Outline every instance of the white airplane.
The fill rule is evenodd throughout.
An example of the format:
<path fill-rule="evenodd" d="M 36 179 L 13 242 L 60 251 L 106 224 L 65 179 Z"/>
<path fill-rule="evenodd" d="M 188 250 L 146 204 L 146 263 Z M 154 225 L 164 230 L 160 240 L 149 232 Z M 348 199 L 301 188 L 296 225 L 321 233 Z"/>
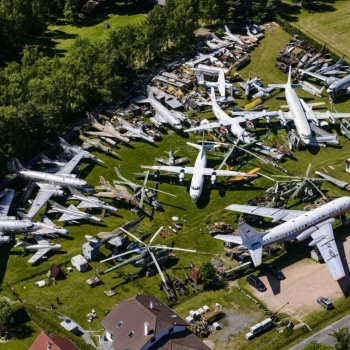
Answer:
<path fill-rule="evenodd" d="M 238 225 L 240 236 L 218 235 L 214 237 L 216 238 L 242 245 L 242 248 L 248 250 L 255 266 L 259 266 L 262 262 L 262 247 L 281 242 L 294 240 L 298 241 L 302 241 L 311 237 L 312 239 L 308 246 L 317 246 L 335 281 L 337 281 L 345 277 L 345 273 L 335 240 L 332 225 L 336 217 L 341 215 L 350 209 L 350 197 L 341 197 L 310 211 L 269 208 L 234 204 L 227 207 L 226 209 L 238 212 L 263 216 L 273 218 L 272 222 L 284 221 L 285 222 L 264 232 L 259 232 L 244 222 Z"/>
<path fill-rule="evenodd" d="M 328 64 L 315 72 L 318 74 L 325 75 L 329 75 L 342 74 L 346 72 L 343 72 L 339 71 L 340 68 L 349 68 L 348 66 L 344 66 L 345 62 L 345 55 L 338 60 L 338 61 L 332 65 L 328 66 Z"/>
<path fill-rule="evenodd" d="M 102 220 L 102 219 L 92 215 L 91 214 L 80 211 L 77 207 L 72 204 L 67 208 L 65 208 L 59 204 L 52 200 L 49 200 L 50 206 L 51 204 L 51 209 L 48 210 L 48 213 L 60 213 L 64 214 L 57 220 L 62 221 L 66 221 L 75 222 L 75 220 L 79 220 L 82 219 L 90 221 L 99 222 L 103 221 Z"/>
<path fill-rule="evenodd" d="M 68 199 L 71 200 L 77 200 L 82 201 L 78 204 L 77 208 L 99 208 L 104 209 L 110 211 L 117 212 L 118 209 L 99 199 L 95 197 L 91 196 L 86 196 L 77 190 L 75 189 L 70 187 L 69 190 L 70 190 L 72 194 Z"/>
<path fill-rule="evenodd" d="M 138 138 L 142 139 L 152 144 L 156 143 L 155 142 L 154 138 L 151 137 L 145 133 L 143 131 L 141 127 L 134 127 L 128 122 L 122 118 L 120 117 L 118 117 L 118 119 L 120 123 L 120 128 L 128 131 L 124 134 L 122 134 L 128 137 L 137 138 Z"/>
<path fill-rule="evenodd" d="M 104 161 L 103 161 L 81 147 L 76 145 L 70 145 L 67 141 L 60 137 L 59 138 L 60 146 L 66 153 L 74 155 L 78 154 L 81 152 L 83 152 L 83 154 L 82 158 L 90 159 L 95 162 L 104 164 Z"/>
<path fill-rule="evenodd" d="M 181 122 L 176 115 L 176 111 L 171 111 L 169 110 L 154 98 L 153 92 L 151 86 L 147 86 L 148 99 L 150 104 L 155 111 L 155 117 L 153 118 L 157 119 L 163 123 L 167 123 L 172 127 L 177 130 L 181 130 L 182 126 Z"/>
<path fill-rule="evenodd" d="M 207 163 L 206 154 L 206 150 L 212 149 L 221 146 L 219 145 L 199 145 L 187 142 L 188 145 L 193 147 L 199 150 L 198 156 L 197 156 L 194 167 L 168 166 L 155 166 L 141 165 L 142 168 L 166 171 L 173 173 L 179 173 L 179 179 L 181 183 L 184 180 L 185 174 L 193 174 L 190 187 L 190 195 L 192 200 L 196 202 L 200 196 L 202 192 L 204 181 L 204 176 L 211 176 L 211 183 L 215 184 L 217 176 L 242 176 L 244 177 L 255 176 L 257 175 L 246 174 L 246 173 L 228 170 L 217 170 L 210 168 L 205 167 Z"/>
<path fill-rule="evenodd" d="M 13 159 L 12 164 L 9 168 L 12 170 L 16 171 L 19 176 L 33 181 L 38 185 L 40 189 L 27 214 L 28 217 L 32 218 L 49 199 L 54 195 L 64 196 L 64 192 L 62 188 L 70 186 L 70 187 L 81 188 L 88 186 L 88 183 L 84 180 L 76 178 L 76 175 L 70 174 L 82 158 L 85 151 L 82 151 L 74 156 L 70 161 L 57 172 L 53 174 L 25 169 L 16 158 Z"/>
<path fill-rule="evenodd" d="M 317 126 L 321 120 L 328 119 L 335 121 L 335 118 L 339 118 L 350 117 L 350 114 L 343 113 L 319 112 L 312 111 L 312 106 L 318 106 L 324 103 L 316 103 L 306 104 L 303 99 L 299 98 L 294 89 L 295 88 L 301 88 L 301 84 L 292 84 L 291 79 L 291 65 L 289 71 L 288 80 L 286 84 L 269 84 L 269 86 L 276 88 L 284 88 L 287 106 L 281 106 L 289 108 L 289 112 L 285 112 L 279 111 L 281 120 L 285 123 L 290 120 L 293 120 L 297 131 L 302 141 L 307 145 L 311 145 L 320 146 L 325 143 L 339 144 L 338 137 L 334 134 L 330 134 L 323 131 L 324 136 L 312 137 L 312 129 L 315 129 L 314 124 Z M 322 132 L 322 129 L 316 129 L 317 132 Z"/>
<path fill-rule="evenodd" d="M 350 74 L 342 78 L 332 77 L 331 77 L 317 73 L 301 69 L 300 70 L 301 72 L 314 77 L 317 79 L 325 81 L 326 90 L 330 95 L 335 96 L 339 96 L 343 95 L 348 94 L 350 93 Z"/>
<path fill-rule="evenodd" d="M 44 255 L 50 251 L 57 251 L 61 249 L 61 244 L 57 244 L 51 243 L 47 241 L 39 235 L 37 235 L 33 237 L 37 242 L 38 243 L 33 245 L 16 238 L 16 243 L 15 247 L 20 246 L 22 246 L 25 250 L 32 251 L 36 251 L 36 253 L 27 261 L 30 263 L 34 263 L 40 259 L 42 258 L 46 258 Z"/>
<path fill-rule="evenodd" d="M 215 93 L 213 88 L 211 88 L 211 93 L 212 109 L 218 121 L 219 122 L 208 123 L 189 129 L 183 131 L 187 132 L 201 130 L 206 130 L 225 126 L 230 126 L 230 132 L 239 140 L 244 143 L 249 143 L 255 140 L 254 136 L 241 127 L 240 123 L 250 121 L 267 115 L 276 116 L 276 112 L 268 112 L 264 111 L 260 112 L 250 112 L 243 117 L 239 116 L 233 118 L 227 115 L 220 107 L 216 102 Z M 244 114 L 244 112 L 232 112 L 236 115 L 240 115 Z"/>
<path fill-rule="evenodd" d="M 239 35 L 232 34 L 231 32 L 226 25 L 224 26 L 225 30 L 226 38 L 227 38 L 246 48 L 252 47 L 252 43 L 250 42 L 248 42 Z"/>

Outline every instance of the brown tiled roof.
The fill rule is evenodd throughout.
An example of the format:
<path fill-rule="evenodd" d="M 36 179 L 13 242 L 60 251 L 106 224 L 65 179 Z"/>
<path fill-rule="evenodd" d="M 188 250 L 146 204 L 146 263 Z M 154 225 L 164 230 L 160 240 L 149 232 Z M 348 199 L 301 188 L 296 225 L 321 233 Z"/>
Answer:
<path fill-rule="evenodd" d="M 161 332 L 176 325 L 184 327 L 188 326 L 188 323 L 178 315 L 170 308 L 154 296 L 146 295 L 136 295 L 120 303 L 103 319 L 101 323 L 109 332 L 113 334 L 113 345 L 114 349 L 141 349 L 152 337 Z M 144 325 L 146 321 L 149 325 L 149 333 L 146 337 L 144 334 Z"/>
<path fill-rule="evenodd" d="M 49 350 L 80 350 L 75 344 L 68 339 L 55 335 L 50 334 L 44 331 L 41 332 L 41 333 L 34 342 L 29 349 L 30 350 L 46 350 L 48 349 L 48 345 L 51 341 L 51 349 Z"/>
<path fill-rule="evenodd" d="M 211 350 L 207 345 L 203 343 L 200 339 L 189 330 L 184 330 L 186 331 L 171 334 L 163 338 L 159 341 L 153 346 L 148 349 L 150 350 Z"/>

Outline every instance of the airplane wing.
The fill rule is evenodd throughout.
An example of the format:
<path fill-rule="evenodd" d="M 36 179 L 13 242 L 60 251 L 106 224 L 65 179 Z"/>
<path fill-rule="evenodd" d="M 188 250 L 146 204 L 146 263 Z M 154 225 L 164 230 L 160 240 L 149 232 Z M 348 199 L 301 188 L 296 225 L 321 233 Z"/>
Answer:
<path fill-rule="evenodd" d="M 114 198 L 118 196 L 119 195 L 115 192 L 111 191 L 105 191 L 107 192 L 102 191 L 102 192 L 95 193 L 94 196 L 99 197 Z"/>
<path fill-rule="evenodd" d="M 203 173 L 203 175 L 211 176 L 215 171 L 216 176 L 244 176 L 248 177 L 251 176 L 255 177 L 258 175 L 254 174 L 250 174 L 242 172 L 235 171 L 229 170 L 218 170 L 210 168 L 204 168 L 199 170 Z"/>
<path fill-rule="evenodd" d="M 141 165 L 142 168 L 158 170 L 166 171 L 176 173 L 184 172 L 186 174 L 193 174 L 194 172 L 194 167 L 190 167 L 172 166 L 153 166 Z M 212 171 L 210 174 L 211 175 Z"/>
<path fill-rule="evenodd" d="M 50 199 L 53 194 L 53 192 L 54 186 L 52 185 L 37 183 L 37 184 L 40 188 L 40 189 L 31 206 L 27 214 L 28 217 L 31 218 L 39 211 L 46 202 Z M 52 190 L 49 190 L 51 186 Z"/>
<path fill-rule="evenodd" d="M 2 199 L 0 203 L 0 217 L 4 217 L 7 216 L 8 212 L 14 196 L 15 190 L 11 189 L 5 189 L 0 193 L 0 197 L 2 197 Z"/>
<path fill-rule="evenodd" d="M 258 119 L 263 117 L 267 117 L 267 116 L 272 118 L 274 117 L 278 117 L 280 113 L 276 112 L 270 112 L 262 111 L 260 112 L 252 112 L 244 114 L 244 116 L 239 116 L 235 117 L 234 119 L 239 121 L 237 122 L 242 123 L 247 121 L 247 120 L 251 121 L 252 120 Z M 236 112 L 232 112 L 231 114 L 238 113 Z M 242 113 L 240 114 L 242 115 Z"/>
<path fill-rule="evenodd" d="M 100 205 L 97 203 L 95 203 L 87 201 L 83 201 L 78 204 L 77 208 L 100 208 Z"/>
<path fill-rule="evenodd" d="M 38 235 L 35 235 L 34 238 L 38 244 L 49 244 L 49 242 L 45 240 L 42 236 Z"/>
<path fill-rule="evenodd" d="M 330 78 L 323 75 L 319 74 L 313 72 L 300 69 L 301 72 L 314 77 L 320 80 L 326 81 Z"/>
<path fill-rule="evenodd" d="M 242 238 L 240 236 L 232 235 L 226 234 L 228 235 L 221 234 L 217 234 L 219 235 L 215 235 L 214 238 L 221 240 L 230 242 L 234 243 L 238 245 L 242 245 Z"/>
<path fill-rule="evenodd" d="M 82 219 L 82 215 L 81 217 L 82 212 L 81 212 L 72 204 L 66 209 L 68 209 L 72 212 L 68 213 L 65 213 L 57 220 L 62 221 L 68 221 Z M 76 211 L 76 215 L 74 212 L 72 211 Z"/>
<path fill-rule="evenodd" d="M 60 175 L 66 174 L 66 175 L 70 174 L 79 162 L 84 155 L 85 151 L 83 151 L 83 150 L 78 153 L 64 166 L 55 174 L 62 174 Z"/>
<path fill-rule="evenodd" d="M 317 229 L 312 235 L 313 240 L 309 245 L 314 245 L 313 242 L 317 245 L 317 247 L 323 258 L 335 281 L 337 281 L 345 277 L 345 273 L 337 247 L 334 237 L 333 229 L 331 223 L 327 223 Z"/>
<path fill-rule="evenodd" d="M 292 219 L 297 217 L 306 212 L 301 210 L 293 210 L 274 208 L 259 207 L 257 206 L 243 205 L 233 204 L 225 208 L 226 209 L 238 212 L 250 214 L 257 215 L 265 217 L 269 217 L 273 219 L 273 222 L 276 222 L 280 220 L 284 221 L 288 221 Z"/>
<path fill-rule="evenodd" d="M 46 253 L 50 251 L 50 250 L 49 246 L 48 248 L 43 248 L 38 250 L 28 261 L 30 263 L 34 263 L 44 256 Z M 34 237 L 36 237 L 35 235 Z"/>
<path fill-rule="evenodd" d="M 83 133 L 89 134 L 87 135 L 99 136 L 110 137 L 114 137 L 114 136 L 107 132 L 99 131 L 86 131 Z"/>
<path fill-rule="evenodd" d="M 350 118 L 350 113 L 334 113 L 329 111 L 325 112 L 315 112 L 314 110 L 314 113 L 318 119 L 328 119 L 332 120 L 332 118 Z"/>
<path fill-rule="evenodd" d="M 204 124 L 197 127 L 192 128 L 184 130 L 186 132 L 196 131 L 201 130 L 205 130 L 222 127 L 223 126 L 229 126 L 232 124 L 228 122 L 214 122 L 212 123 Z"/>

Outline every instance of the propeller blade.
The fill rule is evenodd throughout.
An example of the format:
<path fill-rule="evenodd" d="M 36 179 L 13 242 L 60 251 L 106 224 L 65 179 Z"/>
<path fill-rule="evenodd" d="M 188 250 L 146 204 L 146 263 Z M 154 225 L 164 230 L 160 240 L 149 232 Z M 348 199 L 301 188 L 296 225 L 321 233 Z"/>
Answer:
<path fill-rule="evenodd" d="M 145 246 L 147 245 L 139 239 L 139 238 L 132 234 L 128 231 L 126 230 L 122 227 L 119 228 L 125 233 L 131 236 L 132 237 L 138 242 L 144 245 Z"/>
<path fill-rule="evenodd" d="M 306 171 L 306 175 L 304 176 L 308 177 L 311 167 L 312 166 L 310 162 Z"/>
<path fill-rule="evenodd" d="M 258 172 L 257 174 L 268 179 L 277 183 L 278 183 L 278 181 L 262 173 Z"/>
<path fill-rule="evenodd" d="M 153 236 L 150 240 L 149 245 L 151 245 L 153 241 L 162 230 L 163 228 L 163 226 L 161 226 L 158 230 Z"/>
<path fill-rule="evenodd" d="M 149 171 L 146 171 L 145 173 L 144 184 L 143 182 L 143 187 L 145 187 L 148 179 L 149 173 Z"/>
<path fill-rule="evenodd" d="M 141 195 L 139 207 L 142 208 L 143 206 L 144 199 L 145 195 L 145 187 L 142 187 L 141 190 Z"/>
<path fill-rule="evenodd" d="M 151 188 L 144 186 L 144 188 L 146 188 L 152 191 L 155 191 L 163 193 L 174 197 L 178 197 L 176 195 L 160 190 Z"/>
<path fill-rule="evenodd" d="M 115 255 L 100 261 L 100 263 L 102 263 L 110 260 L 115 259 L 119 257 L 123 256 L 136 252 L 138 252 L 138 250 L 136 249 L 122 253 L 118 255 Z"/>
<path fill-rule="evenodd" d="M 165 285 L 167 285 L 167 283 L 162 271 L 154 254 L 152 253 L 154 252 L 149 251 L 150 254 L 159 273 L 164 284 Z"/>

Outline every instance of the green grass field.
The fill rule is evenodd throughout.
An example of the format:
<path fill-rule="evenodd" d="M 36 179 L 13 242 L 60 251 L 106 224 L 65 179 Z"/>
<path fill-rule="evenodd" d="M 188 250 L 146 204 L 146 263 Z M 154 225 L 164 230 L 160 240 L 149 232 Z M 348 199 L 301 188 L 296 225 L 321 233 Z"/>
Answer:
<path fill-rule="evenodd" d="M 102 231 L 110 231 L 128 221 L 136 218 L 126 209 L 120 209 L 117 214 L 112 214 L 101 224 L 83 224 L 76 226 L 67 226 L 70 230 L 70 236 L 56 240 L 63 245 L 63 252 L 53 255 L 46 261 L 41 262 L 34 266 L 27 263 L 30 255 L 23 257 L 20 248 L 11 248 L 5 246 L 0 248 L 2 295 L 13 298 L 11 290 L 6 282 L 10 282 L 22 299 L 36 305 L 49 308 L 58 296 L 63 303 L 56 308 L 61 312 L 69 316 L 88 330 L 101 330 L 100 322 L 106 313 L 117 303 L 137 293 L 145 293 L 157 295 L 160 299 L 165 300 L 165 293 L 157 288 L 161 278 L 157 275 L 148 279 L 136 268 L 129 266 L 101 277 L 104 284 L 91 289 L 85 281 L 94 275 L 97 269 L 103 269 L 107 265 L 96 262 L 91 263 L 91 270 L 86 273 L 81 273 L 75 270 L 67 275 L 66 280 L 59 281 L 54 285 L 38 288 L 34 282 L 45 278 L 50 265 L 54 263 L 69 266 L 71 257 L 81 253 L 81 245 L 86 242 L 85 235 L 95 235 Z M 249 199 L 264 193 L 265 188 L 274 185 L 264 177 L 254 181 L 254 187 L 246 186 L 221 196 L 217 191 L 204 188 L 204 192 L 197 205 L 190 200 L 187 187 L 162 183 L 158 189 L 176 194 L 176 199 L 161 193 L 158 197 L 163 204 L 164 212 L 155 212 L 152 220 L 146 217 L 137 228 L 143 233 L 146 240 L 162 225 L 166 226 L 171 225 L 173 216 L 187 219 L 190 226 L 170 235 L 163 239 L 157 238 L 155 243 L 195 249 L 215 254 L 223 253 L 223 247 L 221 242 L 210 237 L 206 230 L 206 222 L 225 221 L 232 224 L 238 217 L 223 208 L 232 203 L 245 203 Z M 186 145 L 186 141 L 196 142 L 202 138 L 198 136 L 184 134 L 178 135 L 170 131 L 156 147 L 143 143 L 132 142 L 133 148 L 122 146 L 116 151 L 124 160 L 118 161 L 100 154 L 95 154 L 106 162 L 106 167 L 86 165 L 81 174 L 90 184 L 96 186 L 100 175 L 111 181 L 116 178 L 114 167 L 120 166 L 122 174 L 135 180 L 134 172 L 140 172 L 140 164 L 153 164 L 155 157 L 163 156 L 165 150 L 178 150 L 179 156 L 188 156 L 193 164 L 198 151 Z M 340 136 L 341 143 L 340 147 L 312 148 L 295 152 L 295 159 L 288 159 L 281 165 L 296 175 L 304 175 L 308 164 L 312 163 L 312 171 L 331 165 L 336 169 L 330 172 L 340 179 L 349 180 L 349 176 L 344 170 L 350 141 Z M 291 38 L 278 27 L 274 27 L 266 33 L 266 37 L 252 54 L 252 62 L 239 73 L 246 79 L 249 73 L 260 76 L 265 84 L 285 82 L 287 77 L 274 66 L 277 53 Z M 184 318 L 192 308 L 206 304 L 210 306 L 216 301 L 225 307 L 257 313 L 260 320 L 266 316 L 251 302 L 243 296 L 234 288 L 231 292 L 221 291 L 203 293 L 173 307 Z M 237 343 L 230 348 L 243 349 L 263 348 L 281 349 L 298 335 L 308 334 L 303 328 L 288 336 L 273 330 L 251 342 L 245 342 L 243 333 L 237 336 Z M 166 273 L 185 279 L 182 266 L 188 274 L 190 261 L 199 265 L 211 259 L 211 255 L 206 255 L 178 252 L 178 263 L 166 266 Z M 32 326 L 33 332 L 29 332 L 25 342 L 12 341 L 7 344 L 0 344 L 0 348 L 13 349 L 28 349 L 28 338 L 33 340 L 37 334 L 36 328 Z M 257 166 L 266 174 L 277 173 L 272 167 L 261 163 L 253 157 L 241 170 L 248 170 Z M 284 92 L 277 92 L 265 104 L 270 110 L 279 109 L 280 104 L 285 104 Z M 217 166 L 222 162 L 219 153 L 211 152 L 208 156 L 208 166 Z M 329 196 L 338 196 L 348 194 L 330 185 L 322 185 Z M 276 134 L 271 134 L 266 143 L 271 143 L 274 138 L 286 144 L 286 131 L 280 131 Z M 86 315 L 92 308 L 96 310 L 98 318 L 91 323 L 87 322 Z M 347 101 L 337 104 L 338 111 L 350 110 L 350 103 Z M 109 299 L 102 291 L 111 288 L 115 289 L 117 294 Z M 348 308 L 350 302 L 345 301 L 338 309 L 340 313 Z M 300 96 L 312 101 L 313 97 L 301 92 Z M 243 98 L 236 101 L 239 107 L 245 102 Z M 223 343 L 217 342 L 217 348 L 226 348 Z M 316 100 L 328 101 L 328 97 Z M 107 255 L 108 251 L 103 249 L 102 253 Z M 139 234 L 135 228 L 132 232 Z M 297 208 L 302 205 L 295 203 Z M 133 280 L 126 282 L 132 276 Z M 150 182 L 149 186 L 156 186 Z"/>
<path fill-rule="evenodd" d="M 312 11 L 303 11 L 297 16 L 297 20 L 291 23 L 311 37 L 316 39 L 321 43 L 326 43 L 326 47 L 327 47 L 339 55 L 345 55 L 350 58 L 350 38 L 349 40 L 350 23 L 348 19 L 350 15 L 350 5 L 349 1 L 340 0 L 342 1 L 319 1 L 312 5 Z"/>

